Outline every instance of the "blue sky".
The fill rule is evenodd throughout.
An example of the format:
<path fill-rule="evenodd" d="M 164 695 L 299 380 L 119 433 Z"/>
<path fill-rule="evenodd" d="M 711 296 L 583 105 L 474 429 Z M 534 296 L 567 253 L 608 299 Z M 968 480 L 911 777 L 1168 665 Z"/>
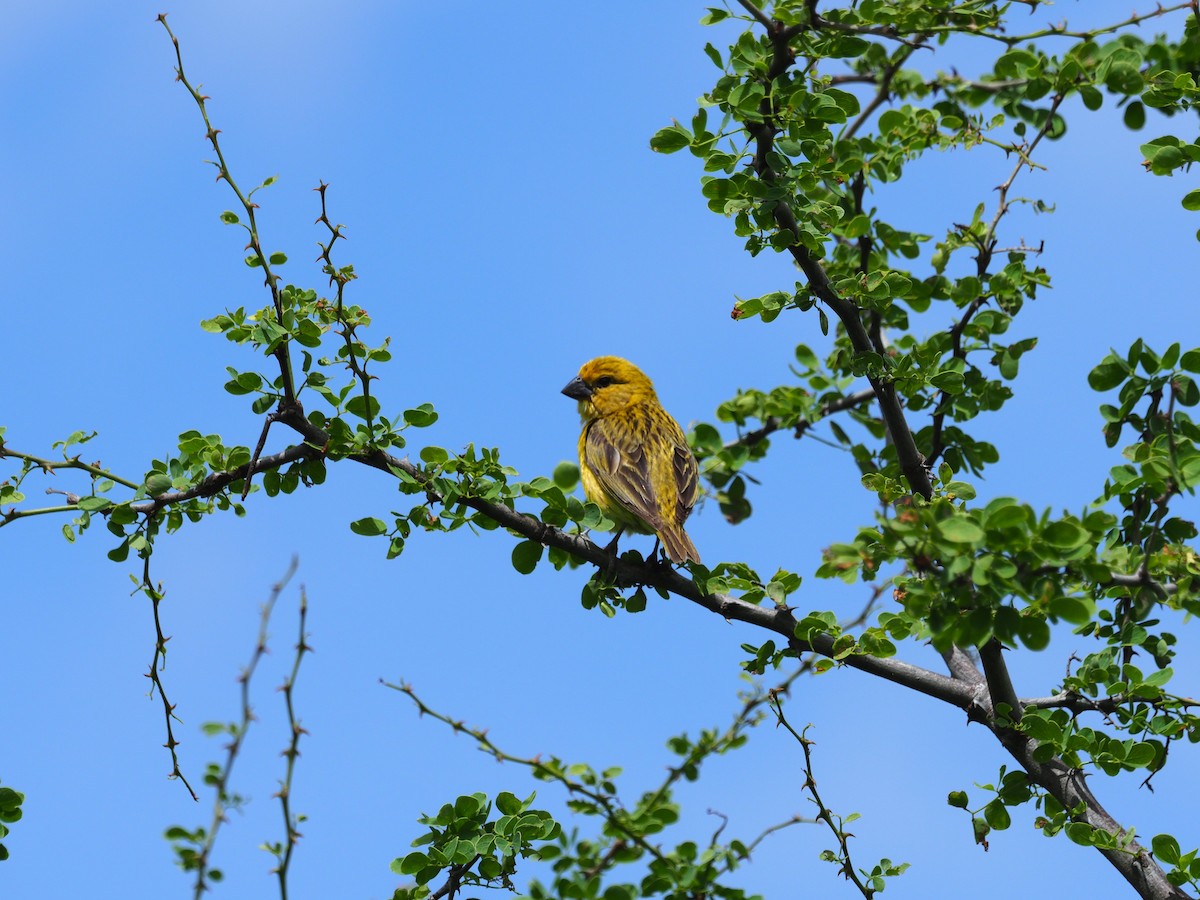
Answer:
<path fill-rule="evenodd" d="M 243 186 L 280 176 L 259 199 L 265 246 L 289 254 L 284 278 L 319 288 L 315 184 L 328 181 L 331 217 L 347 226 L 339 260 L 357 266 L 350 297 L 372 313 L 375 340 L 390 334 L 395 357 L 376 386 L 387 410 L 434 402 L 442 417 L 426 437 L 441 446 L 493 445 L 527 478 L 574 454 L 577 414 L 559 390 L 587 358 L 613 352 L 640 363 L 680 422 L 708 421 L 735 389 L 787 383 L 795 343 L 824 346 L 815 317 L 787 314 L 771 325 L 729 319 L 733 299 L 791 286 L 795 276 L 783 256 L 747 257 L 728 223 L 705 210 L 694 158 L 651 154 L 647 138 L 674 117 L 686 122 L 717 73 L 700 49 L 729 35 L 700 27 L 701 4 L 491 5 L 179 2 L 167 7 L 191 78 L 202 83 L 229 162 Z M 513 541 L 502 533 L 417 536 L 399 560 L 386 562 L 384 542 L 352 536 L 349 521 L 410 506 L 379 473 L 339 464 L 322 488 L 250 500 L 246 517 L 218 516 L 160 542 L 153 561 L 171 641 L 167 685 L 180 717 L 181 759 L 193 782 L 222 749 L 199 726 L 238 716 L 237 675 L 252 650 L 260 605 L 295 553 L 301 569 L 275 614 L 272 651 L 255 680 L 256 722 L 233 779 L 250 803 L 232 817 L 215 850 L 228 881 L 213 896 L 272 896 L 271 860 L 257 845 L 281 837 L 273 794 L 286 738 L 277 686 L 291 661 L 297 584 L 306 585 L 313 655 L 305 660 L 295 700 L 307 734 L 294 786 L 294 808 L 308 816 L 292 867 L 292 897 L 388 898 L 398 881 L 387 866 L 421 832 L 414 819 L 462 793 L 532 790 L 526 771 L 492 762 L 377 682 L 407 679 L 431 706 L 485 728 L 506 751 L 623 767 L 627 801 L 663 777 L 668 736 L 726 723 L 737 705 L 739 645 L 758 636 L 675 599 L 611 621 L 578 605 L 585 572 L 516 574 L 508 563 Z M 256 275 L 243 265 L 241 234 L 218 221 L 233 199 L 213 178 L 199 115 L 172 73 L 173 55 L 155 4 L 14 3 L 0 41 L 0 160 L 8 200 L 0 231 L 9 262 L 4 345 L 8 380 L 0 410 L 10 446 L 42 455 L 74 429 L 99 431 L 84 455 L 136 479 L 189 428 L 253 445 L 259 430 L 245 400 L 223 393 L 227 365 L 250 369 L 254 358 L 197 325 L 224 308 L 266 303 Z M 18 900 L 75 896 L 84 880 L 96 896 L 190 896 L 161 832 L 170 825 L 206 825 L 211 811 L 169 780 L 160 707 L 145 696 L 154 627 L 145 598 L 130 595 L 129 566 L 108 562 L 109 536 L 99 527 L 72 546 L 60 536 L 62 521 L 42 516 L 0 531 L 6 585 L 0 603 L 6 682 L 0 780 L 28 794 L 0 873 L 0 893 Z M 1087 372 L 1111 346 L 1200 344 L 1194 311 L 1197 219 L 1178 204 L 1192 183 L 1145 175 L 1137 147 L 1161 129 L 1127 134 L 1110 105 L 1094 116 L 1072 109 L 1068 136 L 1039 155 L 1050 171 L 1020 178 L 1020 192 L 1057 205 L 1053 216 L 1014 215 L 1006 240 L 1044 241 L 1053 284 L 1018 319 L 1015 336 L 1038 335 L 1009 406 L 976 429 L 1002 452 L 979 491 L 1075 512 L 1096 496 L 1116 454 L 1105 450 Z M 975 896 L 1123 896 L 1124 884 L 1095 853 L 1038 835 L 1023 812 L 986 853 L 972 845 L 967 817 L 944 804 L 946 792 L 992 780 L 1007 757 L 956 711 L 851 671 L 835 671 L 796 686 L 789 717 L 811 723 L 822 796 L 839 813 L 861 812 L 852 851 L 863 866 L 884 856 L 914 864 L 887 896 L 944 897 L 947 884 L 970 878 Z M 814 441 L 782 441 L 756 474 L 755 516 L 737 528 L 703 507 L 688 526 L 706 560 L 743 559 L 768 573 L 780 565 L 806 575 L 798 606 L 855 613 L 870 589 L 811 579 L 823 547 L 870 521 L 874 504 L 847 456 Z M 705 780 L 680 792 L 687 811 L 676 838 L 708 839 L 719 809 L 744 838 L 797 812 L 808 814 L 798 750 L 785 735 L 763 727 L 746 749 L 712 764 Z M 937 234 L 992 197 L 1012 163 L 988 149 L 927 157 L 874 200 L 893 224 Z M 1097 787 L 1113 814 L 1145 835 L 1176 829 L 1186 847 L 1200 841 L 1180 799 L 1200 790 L 1195 747 L 1176 746 L 1153 795 L 1128 782 Z M 735 882 L 777 898 L 801 882 L 825 897 L 846 889 L 816 855 L 831 842 L 813 825 L 774 835 Z M 1022 695 L 1048 694 L 1065 668 L 1069 639 L 1016 668 Z M 1063 4 L 1030 20 L 1124 17 L 1129 1 Z M 1175 689 L 1194 696 L 1200 671 L 1184 658 Z M 561 810 L 561 792 L 539 785 L 539 804 Z M 909 646 L 905 658 L 937 668 L 932 651 Z"/>

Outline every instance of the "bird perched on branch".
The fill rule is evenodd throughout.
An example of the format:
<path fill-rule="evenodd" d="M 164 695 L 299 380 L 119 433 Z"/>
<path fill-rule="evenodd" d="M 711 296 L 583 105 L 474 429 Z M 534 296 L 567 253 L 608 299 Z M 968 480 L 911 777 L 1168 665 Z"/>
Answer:
<path fill-rule="evenodd" d="M 619 526 L 611 548 L 625 529 L 658 536 L 668 557 L 675 563 L 700 562 L 700 556 L 682 526 L 693 508 L 698 491 L 698 466 L 679 424 L 662 408 L 650 379 L 633 364 L 619 357 L 605 356 L 588 361 L 561 392 L 578 402 L 583 425 L 578 445 L 581 478 L 586 496 Z"/>

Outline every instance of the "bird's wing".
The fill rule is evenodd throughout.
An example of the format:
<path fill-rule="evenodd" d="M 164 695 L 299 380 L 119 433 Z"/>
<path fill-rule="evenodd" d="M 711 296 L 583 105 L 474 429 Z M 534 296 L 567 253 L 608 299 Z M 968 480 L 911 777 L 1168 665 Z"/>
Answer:
<path fill-rule="evenodd" d="M 677 512 L 677 523 L 683 523 L 690 513 L 694 505 L 698 491 L 698 468 L 697 461 L 680 430 L 679 440 L 675 442 L 673 458 L 673 472 L 678 491 Z"/>
<path fill-rule="evenodd" d="M 592 469 L 605 491 L 624 508 L 644 522 L 655 531 L 661 530 L 663 522 L 651 476 L 651 467 L 642 444 L 631 439 L 627 428 L 623 429 L 609 418 L 593 420 L 588 429 L 585 444 L 586 464 Z"/>

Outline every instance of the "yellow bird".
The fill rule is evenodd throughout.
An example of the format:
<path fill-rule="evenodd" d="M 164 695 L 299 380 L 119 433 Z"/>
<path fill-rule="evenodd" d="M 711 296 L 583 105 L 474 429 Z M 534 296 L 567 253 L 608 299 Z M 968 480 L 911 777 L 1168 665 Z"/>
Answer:
<path fill-rule="evenodd" d="M 561 392 L 578 402 L 583 425 L 578 445 L 581 478 L 585 495 L 619 526 L 613 545 L 626 528 L 645 534 L 654 533 L 660 539 L 668 557 L 675 563 L 700 562 L 699 553 L 682 527 L 694 505 L 698 491 L 698 467 L 680 425 L 662 408 L 650 379 L 633 364 L 619 357 L 603 356 L 587 362 Z"/>

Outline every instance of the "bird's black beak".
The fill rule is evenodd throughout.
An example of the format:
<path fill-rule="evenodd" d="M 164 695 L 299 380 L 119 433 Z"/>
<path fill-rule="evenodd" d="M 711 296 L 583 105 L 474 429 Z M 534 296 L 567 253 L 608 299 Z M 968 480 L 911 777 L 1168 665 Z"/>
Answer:
<path fill-rule="evenodd" d="M 577 375 L 562 389 L 562 393 L 568 397 L 580 401 L 586 400 L 591 397 L 593 393 L 592 389 Z"/>

